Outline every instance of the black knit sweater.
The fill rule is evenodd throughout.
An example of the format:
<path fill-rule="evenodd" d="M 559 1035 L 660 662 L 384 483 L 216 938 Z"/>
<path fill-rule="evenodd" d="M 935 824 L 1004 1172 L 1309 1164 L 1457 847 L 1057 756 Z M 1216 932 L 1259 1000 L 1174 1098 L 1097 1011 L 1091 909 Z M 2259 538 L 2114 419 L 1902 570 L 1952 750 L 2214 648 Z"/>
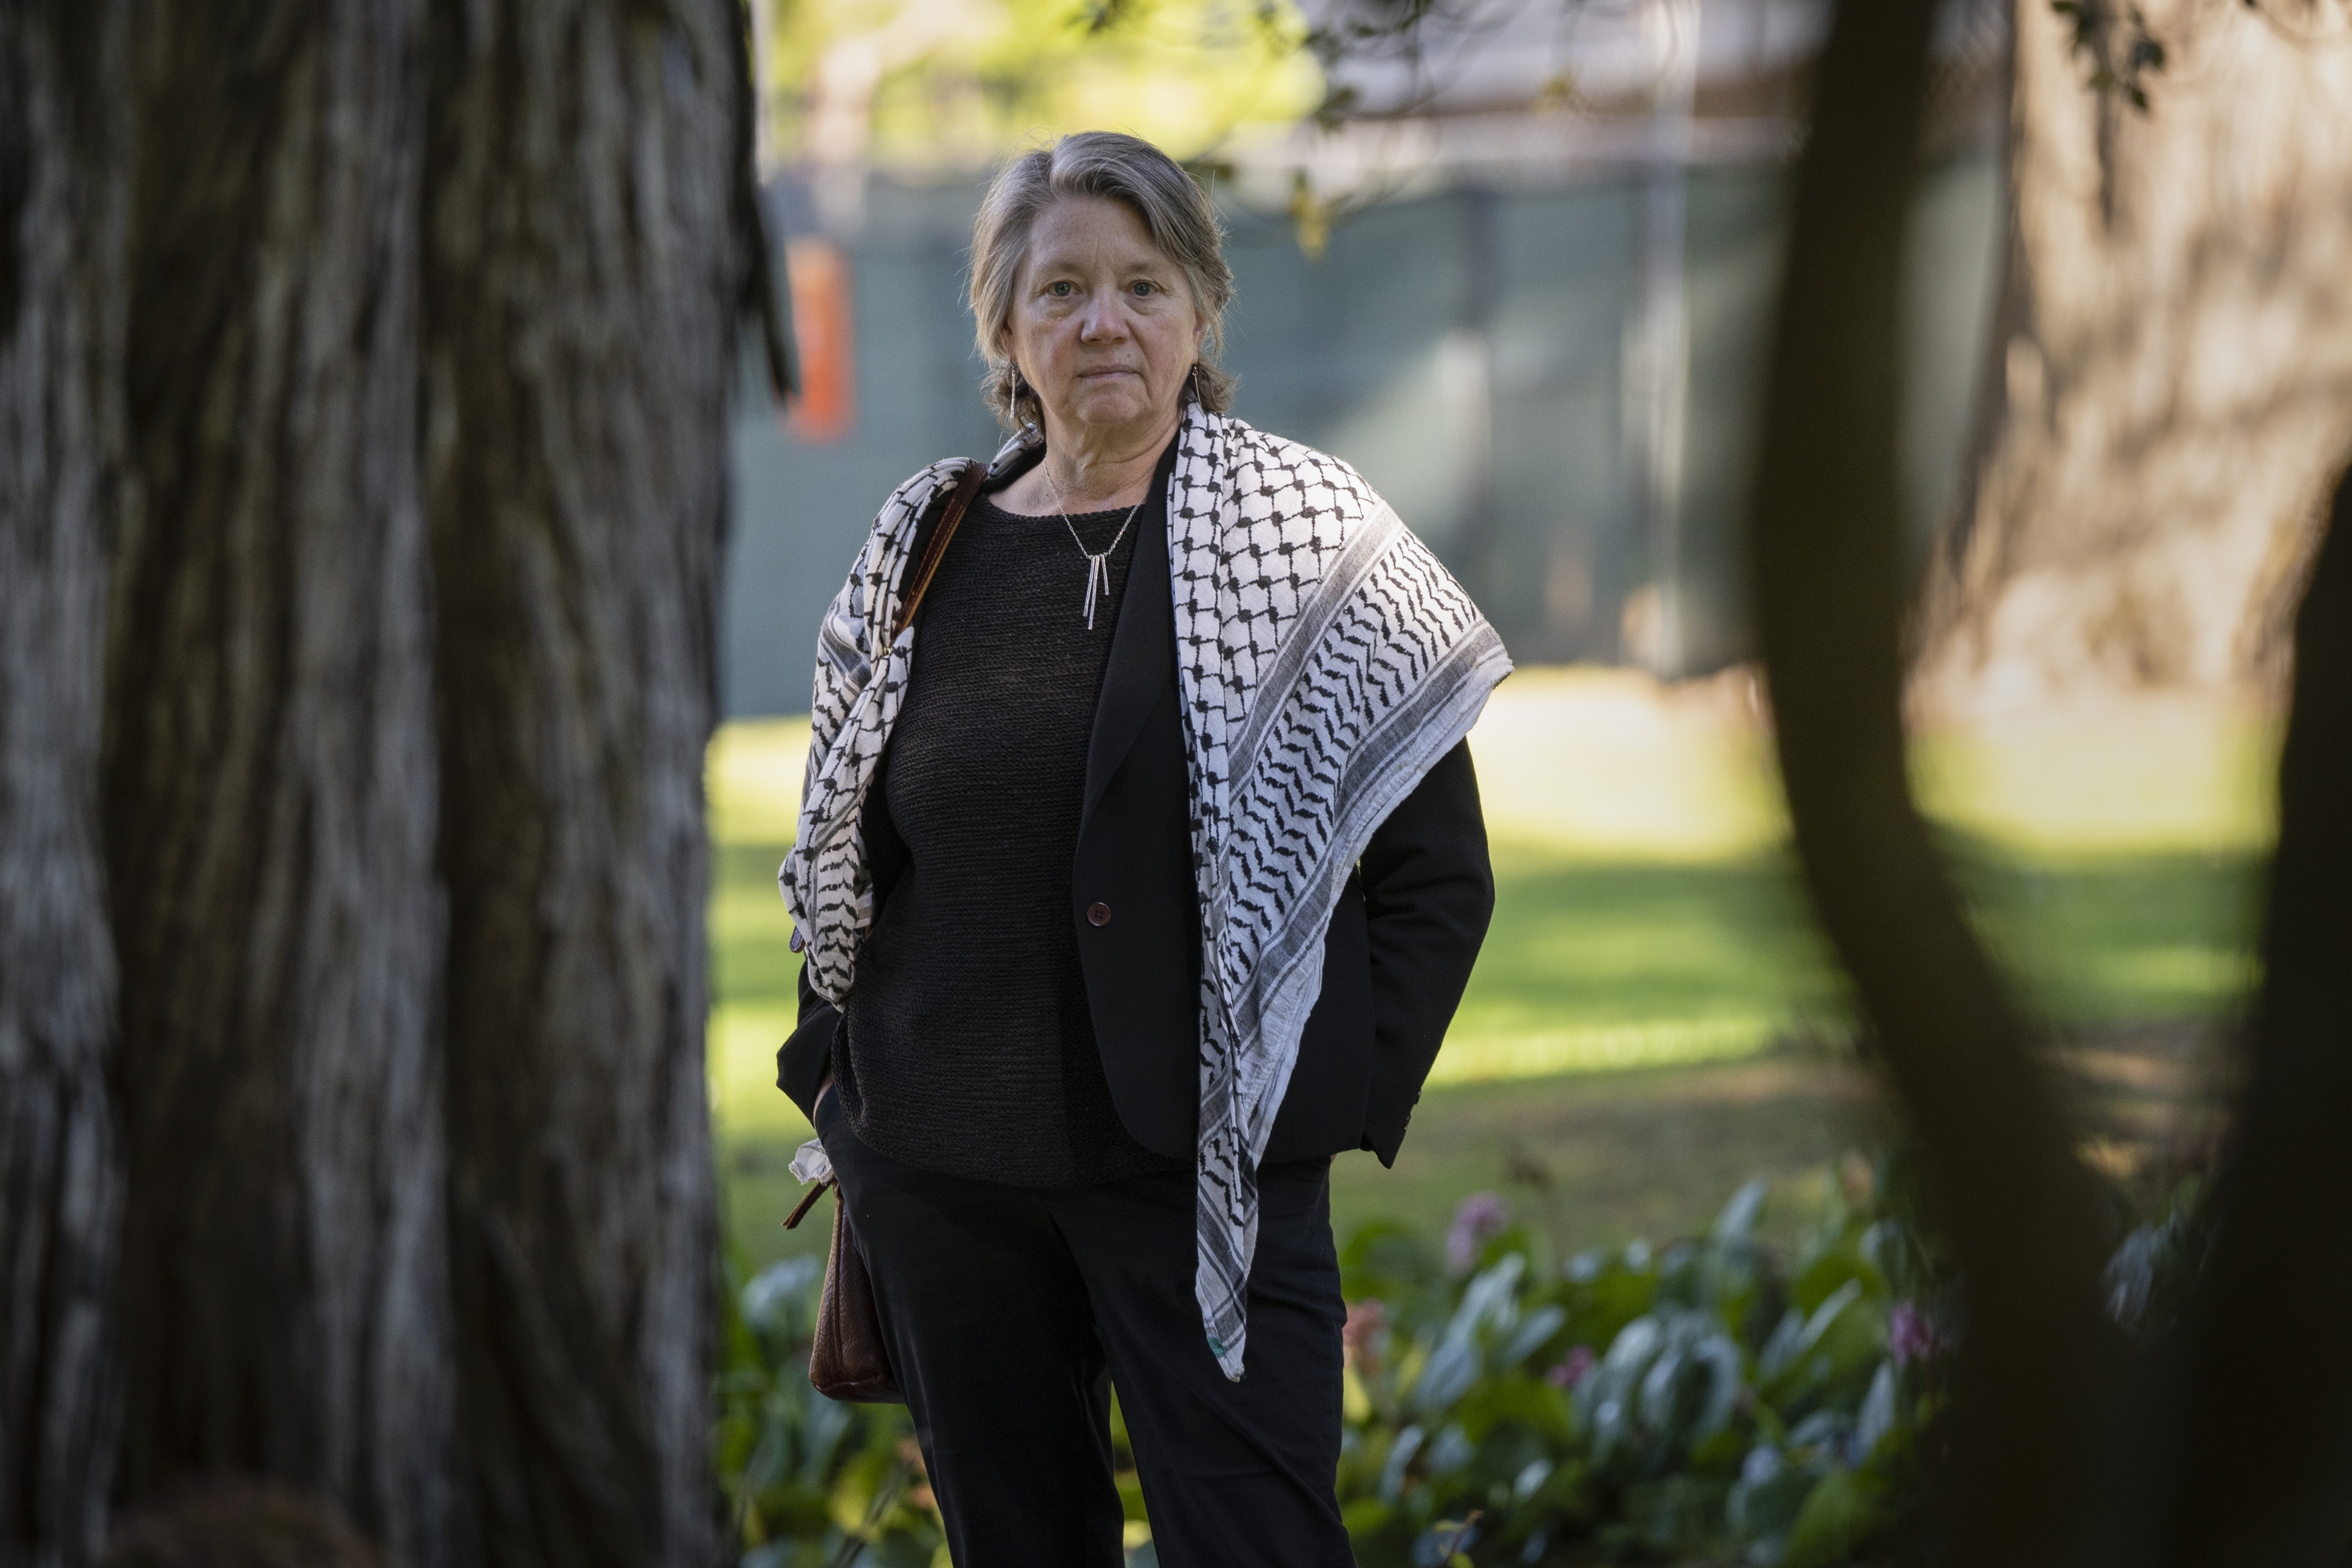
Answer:
<path fill-rule="evenodd" d="M 1142 530 L 1165 527 L 1164 476 L 1125 531 L 1109 560 L 1110 588 L 1088 629 L 1082 610 L 1088 570 L 1069 526 L 1096 552 L 1112 542 L 1126 511 L 1025 518 L 975 500 L 924 597 L 911 680 L 861 820 L 881 908 L 861 952 L 833 1058 L 842 1106 L 858 1138 L 892 1159 L 947 1174 L 1030 1187 L 1097 1184 L 1171 1166 L 1126 1133 L 1103 1076 L 1070 915 L 1071 880 L 1097 702 L 1135 542 Z"/>

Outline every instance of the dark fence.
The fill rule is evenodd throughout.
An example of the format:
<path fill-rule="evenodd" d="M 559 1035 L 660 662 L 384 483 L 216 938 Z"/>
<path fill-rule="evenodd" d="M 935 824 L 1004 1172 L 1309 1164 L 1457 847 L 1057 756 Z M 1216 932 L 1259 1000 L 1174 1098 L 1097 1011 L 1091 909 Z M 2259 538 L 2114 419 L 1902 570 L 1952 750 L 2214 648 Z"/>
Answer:
<path fill-rule="evenodd" d="M 1686 177 L 1683 283 L 1690 356 L 1677 504 L 1661 519 L 1640 453 L 1644 403 L 1633 394 L 1645 192 L 1640 171 L 1541 189 L 1465 186 L 1377 205 L 1337 226 L 1322 257 L 1308 259 L 1282 219 L 1233 211 L 1230 253 L 1238 280 L 1225 362 L 1241 375 L 1237 411 L 1255 425 L 1309 442 L 1352 462 L 1466 583 L 1521 661 L 1658 662 L 1697 672 L 1744 658 L 1749 647 L 1733 538 L 1782 223 L 1783 168 L 1753 164 L 1691 169 Z M 906 475 L 935 458 L 992 452 L 999 437 L 975 391 L 981 369 L 963 301 L 963 270 L 975 185 L 907 185 L 874 179 L 861 234 L 841 242 L 850 281 L 854 390 L 847 431 L 827 442 L 800 439 L 757 399 L 744 398 L 735 434 L 735 517 L 724 668 L 726 712 L 736 717 L 805 710 L 815 626 L 883 498 Z M 2000 166 L 1978 152 L 1931 167 L 1921 188 L 1912 258 L 1906 450 L 1915 532 L 1924 542 L 1948 495 L 1965 442 L 1999 247 Z M 1659 644 L 1661 595 L 1678 605 L 1679 647 Z M 787 214 L 809 210 L 788 184 L 770 193 Z"/>

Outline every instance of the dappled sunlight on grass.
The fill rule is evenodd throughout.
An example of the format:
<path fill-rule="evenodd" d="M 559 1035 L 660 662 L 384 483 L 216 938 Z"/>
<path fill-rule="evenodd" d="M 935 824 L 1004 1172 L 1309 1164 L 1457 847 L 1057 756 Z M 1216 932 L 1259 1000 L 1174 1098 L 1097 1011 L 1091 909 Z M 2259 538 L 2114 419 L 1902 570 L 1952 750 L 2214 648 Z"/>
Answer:
<path fill-rule="evenodd" d="M 1954 835 L 1947 847 L 1990 946 L 2032 1003 L 2061 1025 L 2211 1018 L 2232 1013 L 2252 983 L 2262 858 L 2252 850 L 2053 856 L 2003 849 L 1995 844 Z"/>
<path fill-rule="evenodd" d="M 724 847 L 762 842 L 787 847 L 795 837 L 810 728 L 805 717 L 740 721 L 721 726 L 711 742 L 706 760 L 706 785 L 710 829 L 714 842 Z M 769 891 L 774 894 L 771 864 Z"/>
<path fill-rule="evenodd" d="M 1796 886 L 1770 748 L 1743 672 L 1670 690 L 1626 671 L 1536 669 L 1518 672 L 1496 695 L 1472 740 L 1493 844 L 1498 900 L 1491 931 L 1396 1172 L 1349 1155 L 1334 1171 L 1335 1217 L 1395 1212 L 1434 1227 L 1463 1193 L 1546 1164 L 1567 1230 L 1598 1242 L 1699 1222 L 1748 1173 L 1775 1174 L 1794 1194 L 1855 1137 L 1866 1095 L 1845 1068 L 1773 1048 L 1788 1037 L 1839 1037 L 1847 1005 Z M 2231 1015 L 2249 987 L 2275 726 L 2240 708 L 2150 701 L 1982 733 L 1934 732 L 1915 747 L 1915 776 L 1981 930 L 2030 1005 L 2067 1027 L 2151 1023 L 2187 1027 Z M 759 1258 L 822 1247 L 824 1228 L 774 1229 L 796 1194 L 782 1163 L 808 1129 L 773 1086 L 774 1051 L 792 1027 L 798 963 L 773 876 L 793 832 L 808 731 L 804 720 L 728 725 L 710 749 L 713 996 L 709 1078 L 727 1173 L 730 1223 Z M 1732 1102 L 1708 1091 L 1736 1082 L 1766 1097 Z"/>
<path fill-rule="evenodd" d="M 2276 718 L 2236 702 L 2153 697 L 2113 701 L 2076 711 L 2017 718 L 1983 729 L 1931 731 L 1916 738 L 1912 750 L 1915 784 L 1926 809 L 1951 826 L 2015 852 L 2067 858 L 2192 852 L 2243 856 L 2266 850 L 2275 833 L 2273 788 L 2280 734 Z"/>
<path fill-rule="evenodd" d="M 1521 1215 L 1549 1237 L 1558 1256 L 1644 1237 L 1662 1240 L 1702 1227 L 1739 1184 L 1759 1175 L 1775 1184 L 1770 1230 L 1785 1237 L 1818 1209 L 1832 1163 L 1844 1151 L 1876 1141 L 1882 1124 L 1867 1084 L 1852 1064 L 1776 1050 L 1745 1061 L 1658 1067 L 1526 1082 L 1434 1084 L 1425 1092 L 1394 1168 L 1384 1170 L 1370 1153 L 1344 1154 L 1332 1167 L 1333 1224 L 1341 1238 L 1372 1218 L 1397 1217 L 1433 1236 L 1441 1234 L 1455 1203 L 1472 1190 L 1506 1192 Z"/>
<path fill-rule="evenodd" d="M 1498 879 L 1496 918 L 1434 1079 L 1442 1083 L 1727 1058 L 1757 1050 L 1789 1029 L 1843 1016 L 1842 994 L 1794 883 L 1769 742 L 1745 672 L 1673 689 L 1620 670 L 1535 669 L 1519 671 L 1496 692 L 1473 737 Z M 1937 731 L 1916 748 L 1919 791 L 1947 826 L 1952 860 L 1990 940 L 2032 1003 L 2062 1023 L 2210 1016 L 2228 1012 L 2247 985 L 2259 857 L 2269 830 L 2265 794 L 2275 726 L 2242 708 L 2152 700 L 1981 733 Z M 796 960 L 772 874 L 791 838 L 808 738 L 804 719 L 730 724 L 712 745 L 708 776 L 715 841 L 713 1100 L 730 1128 L 762 1125 L 774 1115 L 770 1058 L 791 1021 Z"/>
<path fill-rule="evenodd" d="M 712 1104 L 726 1135 L 790 1136 L 796 1143 L 813 1135 L 796 1107 L 776 1087 L 776 1054 L 794 1025 L 791 1007 L 730 1004 L 714 1011 L 709 1036 L 709 1075 Z"/>
<path fill-rule="evenodd" d="M 1743 1016 L 1546 1028 L 1538 1024 L 1486 1034 L 1457 1026 L 1451 1031 L 1428 1080 L 1432 1085 L 1547 1077 L 1559 1074 L 1733 1059 L 1752 1055 L 1769 1046 L 1784 1029 L 1784 1019 L 1755 1013 Z"/>
<path fill-rule="evenodd" d="M 1654 681 L 1638 672 L 1573 668 L 1521 669 L 1496 690 L 1471 739 L 1483 805 L 1500 871 L 1521 868 L 1530 862 L 1607 859 L 1658 863 L 1717 862 L 1754 857 L 1786 838 L 1785 816 L 1767 738 L 1748 704 L 1748 686 L 1736 679 L 1664 696 Z"/>

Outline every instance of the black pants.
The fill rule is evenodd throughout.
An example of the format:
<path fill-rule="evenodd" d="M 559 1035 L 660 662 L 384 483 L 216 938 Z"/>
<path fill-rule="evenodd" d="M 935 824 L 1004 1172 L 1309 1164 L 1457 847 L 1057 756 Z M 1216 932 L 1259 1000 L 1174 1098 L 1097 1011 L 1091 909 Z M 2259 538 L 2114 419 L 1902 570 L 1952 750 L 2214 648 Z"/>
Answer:
<path fill-rule="evenodd" d="M 1316 1568 L 1353 1563 L 1333 1492 L 1340 1437 L 1342 1300 L 1328 1218 L 1327 1159 L 1267 1167 L 1260 1173 L 1261 1220 L 1249 1293 L 1245 1377 L 1229 1383 L 1209 1351 L 1194 1296 L 1194 1185 L 1189 1170 L 1095 1187 L 1033 1190 L 940 1176 L 897 1163 L 859 1142 L 828 1091 L 815 1117 L 874 1284 L 892 1366 L 907 1394 L 957 1568 L 1118 1568 L 1122 1519 L 1108 1437 L 1108 1387 L 1115 1383 L 1136 1457 L 1160 1563 L 1169 1568 Z"/>

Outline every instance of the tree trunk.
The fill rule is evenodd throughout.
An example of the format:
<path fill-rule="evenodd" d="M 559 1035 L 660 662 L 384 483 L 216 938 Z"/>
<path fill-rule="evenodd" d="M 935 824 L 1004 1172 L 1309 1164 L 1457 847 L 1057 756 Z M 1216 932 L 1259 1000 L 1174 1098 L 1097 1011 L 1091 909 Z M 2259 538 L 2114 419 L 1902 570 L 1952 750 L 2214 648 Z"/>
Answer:
<path fill-rule="evenodd" d="M 106 577 L 102 538 L 118 493 L 122 451 L 120 374 L 128 120 L 119 88 L 125 8 L 116 0 L 0 6 L 0 1563 L 9 1568 L 66 1568 L 93 1560 L 102 1537 L 119 1415 L 111 1344 L 121 1173 L 106 1077 L 116 977 L 105 909 L 97 815 Z"/>
<path fill-rule="evenodd" d="M 448 1033 L 453 1263 L 459 1321 L 463 1417 L 488 1559 L 504 1565 L 704 1564 L 714 1547 L 707 1444 L 715 1278 L 713 1195 L 704 1081 L 706 853 L 700 770 L 713 715 L 728 398 L 753 243 L 737 183 L 747 83 L 740 9 L 729 0 L 646 6 L 617 0 L 436 0 L 431 54 L 436 97 L 428 163 L 426 477 L 438 598 L 445 869 L 451 903 Z"/>
<path fill-rule="evenodd" d="M 1926 709 L 1962 714 L 2034 703 L 2074 690 L 2157 686 L 2226 689 L 2278 678 L 2295 586 L 2352 412 L 2352 297 L 2343 258 L 2352 252 L 2352 52 L 2300 40 L 2305 26 L 2347 22 L 2343 0 L 2158 0 L 2143 9 L 2168 62 L 2137 79 L 2150 102 L 2144 114 L 2127 100 L 2135 10 L 2114 0 L 2089 0 L 2084 40 L 2044 0 L 2019 0 L 2011 163 L 2011 235 L 1980 457 L 1929 573 L 1913 689 Z M 2086 83 L 2103 66 L 2119 77 L 2105 92 Z"/>
<path fill-rule="evenodd" d="M 2352 1200 L 2352 1143 L 2343 1130 L 2352 1101 L 2352 1057 L 2344 1048 L 2345 1021 L 2352 997 L 2343 957 L 2352 938 L 2352 826 L 2342 806 L 2352 784 L 2352 475 L 2340 482 L 2294 626 L 2292 706 L 2279 773 L 2280 837 L 2270 879 L 2248 1088 L 2238 1109 L 2238 1129 L 2220 1182 L 2221 1222 L 2200 1279 L 2173 1423 L 2172 1469 L 2134 1501 L 2168 1528 L 2176 1563 L 2341 1563 L 2352 1521 L 2352 1357 L 2342 1326 L 2352 1291 L 2352 1244 L 2341 1220 Z"/>
<path fill-rule="evenodd" d="M 427 552 L 418 479 L 418 210 L 424 130 L 421 0 L 247 0 L 226 9 L 158 6 L 143 11 L 128 372 L 132 458 L 144 505 L 129 512 L 115 569 L 104 803 L 116 931 L 124 973 L 120 1079 L 130 1163 L 124 1257 L 125 1498 L 136 1504 L 205 1473 L 260 1474 L 322 1490 L 402 1563 L 447 1563 L 455 1537 L 454 1384 L 443 1233 L 444 1163 L 435 1006 L 443 914 L 434 876 L 436 799 Z"/>
<path fill-rule="evenodd" d="M 1812 81 L 1812 125 L 1798 171 L 1748 518 L 1756 614 L 1795 843 L 1812 904 L 1853 984 L 1923 1158 L 1933 1207 L 1958 1261 L 1967 1312 L 1955 1399 L 1961 1434 L 1949 1507 L 1958 1563 L 2018 1565 L 2070 1562 L 2066 1528 L 2082 1469 L 2098 1320 L 2099 1205 L 2060 1100 L 2033 1058 L 2029 1034 L 1972 931 L 1907 786 L 1897 619 L 1904 575 L 1897 436 L 1902 246 L 1916 167 L 1934 0 L 1839 0 Z"/>

